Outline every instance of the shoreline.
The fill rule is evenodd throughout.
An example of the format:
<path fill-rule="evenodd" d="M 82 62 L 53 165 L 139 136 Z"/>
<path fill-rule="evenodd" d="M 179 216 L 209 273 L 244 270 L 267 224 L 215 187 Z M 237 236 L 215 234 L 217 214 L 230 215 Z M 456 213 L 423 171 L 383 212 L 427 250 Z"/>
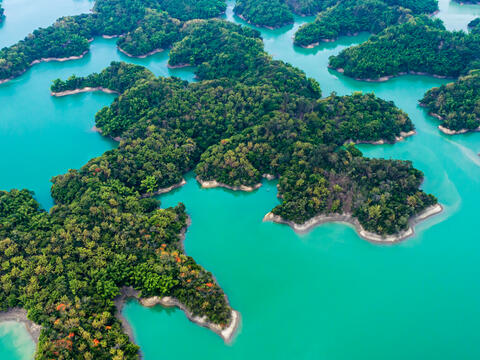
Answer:
<path fill-rule="evenodd" d="M 192 67 L 193 65 L 185 63 L 180 64 L 176 65 L 170 65 L 168 62 L 167 67 L 170 69 L 177 69 L 181 68 Z"/>
<path fill-rule="evenodd" d="M 384 76 L 374 79 L 370 78 L 357 78 L 346 75 L 345 76 L 349 77 L 357 81 L 374 82 L 385 82 L 394 78 L 395 78 L 406 75 L 416 75 L 433 77 L 439 79 L 455 79 L 454 77 L 450 77 L 442 75 L 432 74 L 424 72 L 421 72 L 410 71 L 406 72 L 401 72 L 397 74 Z M 327 67 L 338 72 L 342 74 L 344 74 L 344 69 L 342 68 L 334 68 L 329 65 Z"/>
<path fill-rule="evenodd" d="M 30 66 L 34 66 L 33 65 L 45 62 L 63 62 L 73 60 L 77 60 L 83 58 L 89 51 L 90 50 L 85 50 L 82 54 L 77 56 L 73 56 L 62 58 L 42 58 L 38 60 L 34 60 L 34 61 L 30 63 Z"/>
<path fill-rule="evenodd" d="M 480 132 L 480 126 L 474 129 L 465 129 L 465 128 L 458 130 L 453 130 L 446 127 L 442 125 L 438 125 L 438 129 L 443 133 L 450 136 L 476 132 Z M 428 115 L 434 117 L 440 121 L 444 121 L 445 119 L 440 115 L 436 113 L 432 112 L 428 112 Z M 425 104 L 421 103 L 419 105 L 424 108 L 428 108 Z"/>
<path fill-rule="evenodd" d="M 395 140 L 394 141 L 390 141 L 383 139 L 382 139 L 375 141 L 360 141 L 362 140 L 353 141 L 351 140 L 346 142 L 352 142 L 355 144 L 366 144 L 375 145 L 394 144 L 404 140 L 408 137 L 410 137 L 418 133 L 414 130 L 410 130 L 412 131 L 406 132 L 401 131 L 399 135 L 401 136 L 395 136 Z"/>
<path fill-rule="evenodd" d="M 295 23 L 295 21 L 291 22 L 288 22 L 280 25 L 274 26 L 276 27 L 265 25 L 255 24 L 248 20 L 242 15 L 240 14 L 234 13 L 234 15 L 238 17 L 250 25 L 260 28 L 265 28 L 269 30 L 275 30 L 284 27 L 288 25 L 291 25 Z"/>
<path fill-rule="evenodd" d="M 258 183 L 253 186 L 247 186 L 243 185 L 237 186 L 232 186 L 222 183 L 219 182 L 215 180 L 206 181 L 202 180 L 197 175 L 196 179 L 200 184 L 202 188 L 207 189 L 220 187 L 228 189 L 234 191 L 240 191 L 251 192 L 261 187 L 263 185 L 260 183 Z M 269 174 L 264 174 L 267 175 Z"/>
<path fill-rule="evenodd" d="M 226 344 L 230 344 L 232 341 L 240 323 L 241 316 L 239 312 L 232 309 L 230 323 L 224 329 L 219 325 L 208 322 L 205 317 L 194 316 L 186 307 L 186 306 L 174 298 L 169 296 L 161 297 L 155 296 L 147 298 L 140 298 L 140 292 L 130 287 L 123 287 L 120 291 L 120 295 L 114 300 L 117 310 L 115 315 L 119 321 L 120 321 L 125 332 L 129 337 L 131 342 L 135 344 L 135 339 L 133 329 L 121 312 L 122 312 L 124 306 L 129 299 L 137 299 L 141 305 L 145 307 L 153 307 L 157 305 L 160 305 L 164 307 L 176 307 L 183 311 L 190 321 L 200 326 L 210 329 L 222 338 Z"/>
<path fill-rule="evenodd" d="M 110 39 L 122 37 L 126 35 L 127 34 L 121 34 L 119 35 L 102 35 L 101 34 L 102 38 L 106 39 Z"/>
<path fill-rule="evenodd" d="M 85 87 L 80 89 L 61 91 L 63 92 L 51 92 L 51 95 L 56 97 L 60 97 L 72 95 L 81 93 L 90 92 L 100 91 L 109 94 L 119 94 L 118 92 L 107 88 L 99 87 Z"/>
<path fill-rule="evenodd" d="M 463 134 L 476 132 L 480 132 L 480 126 L 474 129 L 468 129 L 452 130 L 441 125 L 439 125 L 438 128 L 441 132 L 447 135 L 458 135 Z M 441 119 L 441 117 L 437 117 L 440 119 Z"/>
<path fill-rule="evenodd" d="M 26 329 L 35 345 L 38 345 L 38 343 L 42 327 L 27 318 L 27 311 L 24 309 L 16 307 L 4 312 L 0 312 L 0 322 L 16 322 L 21 323 L 25 325 Z"/>
<path fill-rule="evenodd" d="M 264 222 L 272 222 L 289 225 L 295 232 L 301 234 L 306 233 L 319 225 L 331 222 L 345 223 L 353 226 L 360 237 L 373 243 L 393 244 L 404 240 L 413 236 L 415 233 L 414 227 L 419 223 L 431 217 L 441 213 L 444 209 L 440 203 L 427 208 L 420 213 L 410 218 L 408 222 L 408 228 L 395 235 L 387 235 L 383 236 L 365 230 L 358 220 L 350 214 L 341 214 L 319 215 L 308 220 L 304 224 L 299 224 L 284 219 L 280 216 L 276 215 L 271 212 L 267 213 L 263 219 Z"/>
<path fill-rule="evenodd" d="M 102 134 L 102 130 L 98 128 L 95 126 L 93 126 L 91 130 L 94 132 L 98 132 L 98 133 Z M 115 141 L 119 142 L 123 139 L 119 136 L 115 137 L 109 136 L 109 138 Z"/>
<path fill-rule="evenodd" d="M 312 43 L 308 45 L 302 45 L 298 44 L 296 45 L 306 49 L 312 49 L 318 46 L 322 43 L 329 43 L 337 41 L 339 38 L 345 36 L 345 37 L 349 37 L 358 36 L 359 34 L 359 32 L 354 32 L 356 33 L 339 34 L 336 38 L 325 38 L 319 39 L 319 41 Z"/>
<path fill-rule="evenodd" d="M 167 193 L 173 190 L 181 187 L 185 185 L 186 184 L 186 180 L 182 178 L 182 180 L 178 183 L 165 188 L 161 188 L 158 190 L 152 193 L 142 194 L 141 197 L 144 198 L 151 197 Z"/>
<path fill-rule="evenodd" d="M 25 73 L 34 65 L 46 62 L 63 62 L 82 59 L 87 53 L 88 55 L 89 50 L 85 50 L 81 55 L 77 56 L 72 56 L 64 58 L 43 58 L 36 60 L 33 61 L 19 74 L 6 79 L 1 79 L 0 81 L 0 85 L 8 82 L 17 78 L 21 76 Z M 93 39 L 88 39 L 89 42 L 93 41 Z"/>
<path fill-rule="evenodd" d="M 142 59 L 164 51 L 164 49 L 159 48 L 142 55 L 133 55 L 131 54 L 119 47 L 116 48 L 122 53 L 129 57 L 133 58 L 137 58 Z"/>

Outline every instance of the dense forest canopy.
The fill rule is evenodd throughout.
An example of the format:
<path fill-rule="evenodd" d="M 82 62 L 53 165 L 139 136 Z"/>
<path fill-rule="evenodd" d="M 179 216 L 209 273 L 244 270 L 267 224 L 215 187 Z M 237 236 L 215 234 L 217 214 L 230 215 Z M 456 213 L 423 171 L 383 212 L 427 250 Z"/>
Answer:
<path fill-rule="evenodd" d="M 470 130 L 474 130 L 480 127 L 480 70 L 475 70 L 470 72 L 467 76 L 461 77 L 455 82 L 436 88 L 429 90 L 421 101 L 422 105 L 427 107 L 431 113 L 438 117 L 441 121 L 441 125 L 446 128 L 455 131 Z"/>
<path fill-rule="evenodd" d="M 426 73 L 439 76 L 456 77 L 480 66 L 480 35 L 461 31 L 447 31 L 441 20 L 423 16 L 412 18 L 402 25 L 389 27 L 377 35 L 373 36 L 365 43 L 345 49 L 338 55 L 330 58 L 330 67 L 343 70 L 346 76 L 363 79 L 376 79 L 387 76 L 393 76 L 408 73 Z"/>
<path fill-rule="evenodd" d="M 289 221 L 302 223 L 317 215 L 343 213 L 354 215 L 366 230 L 380 235 L 395 234 L 407 228 L 409 219 L 437 202 L 436 198 L 419 189 L 424 176 L 407 161 L 365 158 L 355 146 L 358 142 L 394 141 L 414 127 L 409 117 L 392 103 L 369 94 L 355 93 L 349 96 L 330 95 L 322 100 L 319 84 L 297 68 L 273 59 L 265 51 L 258 31 L 213 18 L 225 11 L 225 2 L 220 0 L 97 0 L 92 13 L 62 18 L 49 28 L 37 30 L 16 45 L 0 50 L 0 80 L 18 76 L 39 59 L 79 56 L 88 51 L 90 39 L 98 35 L 120 36 L 118 46 L 132 56 L 144 55 L 156 50 L 171 47 L 170 66 L 194 65 L 198 82 L 189 83 L 176 78 L 157 78 L 144 67 L 116 62 L 100 73 L 54 81 L 51 90 L 60 92 L 87 87 L 111 89 L 119 94 L 112 104 L 96 113 L 95 121 L 103 136 L 120 137 L 119 146 L 90 161 L 79 169 L 54 177 L 51 193 L 56 205 L 48 213 L 40 209 L 32 194 L 26 190 L 0 191 L 0 311 L 22 306 L 28 311 L 28 318 L 42 326 L 36 359 L 138 359 L 138 347 L 130 342 L 115 314 L 114 300 L 123 286 L 131 286 L 146 296 L 171 296 L 179 300 L 190 312 L 224 328 L 231 319 L 231 309 L 225 296 L 211 274 L 184 253 L 180 242 L 188 219 L 184 205 L 162 210 L 153 196 L 160 190 L 180 183 L 185 173 L 194 170 L 200 181 L 215 180 L 229 187 L 256 185 L 266 173 L 279 178 L 279 195 L 283 201 L 271 211 Z M 308 13 L 344 4 L 311 0 L 270 1 L 284 13 L 280 18 L 292 16 L 291 12 Z M 386 24 L 374 23 L 380 30 L 393 18 L 407 16 L 412 11 L 426 12 L 427 2 L 416 2 L 420 10 L 404 10 L 409 1 L 374 3 L 386 11 L 377 14 Z M 259 0 L 248 4 L 267 4 Z"/>
<path fill-rule="evenodd" d="M 318 85 L 299 70 L 271 58 L 265 53 L 257 32 L 218 20 L 192 23 L 185 31 L 189 34 L 172 48 L 170 61 L 172 65 L 187 63 L 198 66 L 196 72 L 200 82 L 191 84 L 175 79 L 149 79 L 142 75 L 140 80 L 121 94 L 112 105 L 101 110 L 96 117 L 96 124 L 104 135 L 122 137 L 120 147 L 93 161 L 69 180 L 76 179 L 95 164 L 107 164 L 110 173 L 129 186 L 167 187 L 179 182 L 185 172 L 194 168 L 200 180 L 214 180 L 232 187 L 256 185 L 265 172 L 280 177 L 280 195 L 284 201 L 273 212 L 300 224 L 316 215 L 343 212 L 355 214 L 366 229 L 381 234 L 393 234 L 405 229 L 411 216 L 437 201 L 418 189 L 423 177 L 409 162 L 365 159 L 351 143 L 384 139 L 392 142 L 403 133 L 413 130 L 413 125 L 407 115 L 395 107 L 393 103 L 381 100 L 370 94 L 357 94 L 341 97 L 334 95 L 321 100 Z M 55 82 L 51 91 L 63 91 L 86 86 L 107 86 L 120 82 L 107 77 L 125 76 L 129 71 L 108 70 L 86 78 Z M 166 147 L 152 151 L 155 143 L 167 144 L 173 141 L 177 144 L 173 153 Z M 138 67 L 113 63 L 111 69 L 127 68 L 139 74 Z M 236 58 L 244 67 L 235 72 L 236 62 L 230 69 L 226 60 Z M 147 169 L 161 169 L 166 157 L 170 160 L 168 171 L 158 170 L 149 175 Z M 285 181 L 294 175 L 306 178 L 294 186 Z M 79 196 L 77 189 L 68 196 Z M 51 191 L 58 192 L 56 183 Z M 124 167 L 118 159 L 130 165 Z"/>
<path fill-rule="evenodd" d="M 51 27 L 38 29 L 21 41 L 14 45 L 0 50 L 0 81 L 10 79 L 19 76 L 35 63 L 43 59 L 54 58 L 65 58 L 83 56 L 89 49 L 89 41 L 97 35 L 120 36 L 118 45 L 125 52 L 133 56 L 145 55 L 155 50 L 167 48 L 180 39 L 179 31 L 184 21 L 195 19 L 203 19 L 220 16 L 225 10 L 227 6 L 223 0 L 115 0 L 97 0 L 92 13 L 60 18 Z"/>
<path fill-rule="evenodd" d="M 234 10 L 235 14 L 236 14 L 250 23 L 259 26 L 274 28 L 283 26 L 287 24 L 293 23 L 294 19 L 293 14 L 287 5 L 284 0 L 237 0 Z"/>
<path fill-rule="evenodd" d="M 235 14 L 248 22 L 257 26 L 272 28 L 277 28 L 294 22 L 294 14 L 302 16 L 314 15 L 331 5 L 335 4 L 339 0 L 237 0 L 234 9 Z"/>
<path fill-rule="evenodd" d="M 407 0 L 403 1 L 393 0 L 342 0 L 318 14 L 314 22 L 305 24 L 296 32 L 294 42 L 298 45 L 306 47 L 315 45 L 323 41 L 331 41 L 342 35 L 352 35 L 361 32 L 377 33 L 389 26 L 405 22 L 412 14 L 432 13 L 438 9 L 438 5 L 436 0 L 427 0 L 419 1 Z"/>

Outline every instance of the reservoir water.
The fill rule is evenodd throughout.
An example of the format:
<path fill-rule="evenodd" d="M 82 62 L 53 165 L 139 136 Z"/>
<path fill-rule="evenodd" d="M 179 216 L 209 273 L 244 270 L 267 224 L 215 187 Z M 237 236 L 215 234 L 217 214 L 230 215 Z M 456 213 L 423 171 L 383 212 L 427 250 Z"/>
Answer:
<path fill-rule="evenodd" d="M 445 207 L 445 212 L 417 226 L 415 237 L 394 246 L 373 245 L 359 238 L 353 229 L 343 224 L 325 224 L 304 235 L 297 235 L 288 227 L 271 223 L 262 223 L 262 217 L 277 204 L 275 182 L 267 182 L 256 192 L 247 194 L 218 189 L 201 190 L 191 173 L 184 187 L 161 197 L 162 208 L 184 202 L 192 219 L 185 242 L 186 252 L 214 274 L 228 296 L 232 306 L 242 314 L 242 326 L 232 345 L 228 346 L 215 334 L 188 321 L 182 311 L 157 307 L 148 310 L 132 300 L 123 308 L 146 360 L 167 359 L 354 359 L 358 360 L 409 359 L 480 359 L 480 266 L 480 236 L 476 226 L 480 203 L 480 133 L 449 137 L 438 132 L 436 121 L 417 105 L 424 92 L 447 81 L 424 76 L 403 76 L 384 83 L 369 83 L 352 80 L 327 69 L 328 57 L 348 46 L 367 40 L 368 34 L 345 38 L 307 50 L 293 47 L 292 37 L 297 27 L 312 18 L 298 18 L 295 25 L 276 30 L 262 30 L 266 50 L 275 58 L 291 63 L 319 81 L 325 97 L 332 91 L 347 95 L 354 91 L 373 92 L 381 98 L 392 100 L 412 118 L 418 134 L 396 145 L 362 146 L 361 150 L 368 156 L 411 160 L 426 174 L 424 189 L 436 195 Z M 113 101 L 113 96 L 100 93 L 83 94 L 57 99 L 50 96 L 49 87 L 53 79 L 100 71 L 113 60 L 133 61 L 116 51 L 114 40 L 97 39 L 91 44 L 91 53 L 82 60 L 38 65 L 16 80 L 0 86 L 0 189 L 27 188 L 35 191 L 37 198 L 46 209 L 51 206 L 49 178 L 76 167 L 116 145 L 91 131 L 96 111 Z M 27 3 L 22 0 L 3 0 L 7 18 L 0 30 L 0 46 L 10 45 L 37 26 L 44 26 L 59 16 L 87 11 L 94 2 L 83 0 L 45 0 Z M 0 359 L 28 359 L 33 357 L 33 346 L 22 324 L 6 323 L 0 325 Z M 465 29 L 468 22 L 480 13 L 480 6 L 460 5 L 441 0 L 439 16 L 451 30 Z M 166 68 L 168 53 L 133 62 L 146 66 L 160 76 L 176 75 L 192 81 L 194 75 L 188 70 L 171 71 Z M 243 23 L 232 14 L 233 2 L 229 2 L 227 20 Z"/>

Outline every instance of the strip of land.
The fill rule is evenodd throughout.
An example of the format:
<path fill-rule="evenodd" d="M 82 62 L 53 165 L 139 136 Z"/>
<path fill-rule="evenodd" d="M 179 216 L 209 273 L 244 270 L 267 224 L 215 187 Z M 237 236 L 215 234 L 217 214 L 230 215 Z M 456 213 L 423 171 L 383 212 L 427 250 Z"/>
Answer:
<path fill-rule="evenodd" d="M 402 232 L 392 235 L 384 235 L 384 236 L 367 231 L 363 228 L 357 219 L 350 214 L 335 214 L 321 215 L 314 217 L 302 224 L 298 224 L 284 219 L 280 216 L 270 212 L 266 214 L 263 220 L 264 222 L 270 221 L 288 225 L 294 229 L 298 233 L 306 233 L 315 227 L 328 222 L 338 222 L 350 224 L 354 227 L 360 237 L 366 240 L 377 243 L 394 243 L 402 241 L 414 235 L 415 234 L 414 227 L 416 224 L 442 212 L 443 208 L 439 203 L 426 209 L 422 212 L 410 219 L 408 228 Z"/>

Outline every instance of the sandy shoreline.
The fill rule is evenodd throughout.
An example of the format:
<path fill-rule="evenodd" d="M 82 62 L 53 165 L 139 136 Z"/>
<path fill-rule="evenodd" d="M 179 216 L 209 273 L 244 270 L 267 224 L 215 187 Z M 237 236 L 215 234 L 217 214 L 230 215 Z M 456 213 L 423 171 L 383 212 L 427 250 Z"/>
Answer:
<path fill-rule="evenodd" d="M 295 22 L 288 22 L 274 27 L 265 25 L 255 24 L 245 18 L 243 15 L 235 13 L 235 15 L 247 23 L 256 27 L 269 29 L 270 30 L 275 30 L 285 26 L 293 24 Z"/>
<path fill-rule="evenodd" d="M 60 92 L 51 92 L 51 95 L 56 97 L 60 97 L 72 95 L 81 93 L 99 91 L 109 94 L 119 94 L 118 92 L 107 88 L 99 87 L 84 87 L 84 88 L 72 90 L 68 90 Z"/>
<path fill-rule="evenodd" d="M 47 62 L 63 62 L 73 60 L 77 60 L 83 58 L 89 51 L 90 50 L 85 50 L 82 54 L 78 56 L 74 56 L 63 58 L 42 58 L 38 60 L 35 60 L 29 64 L 29 67 L 28 67 L 19 74 L 6 79 L 1 79 L 0 81 L 0 85 L 8 82 L 23 75 L 31 66 L 42 63 Z M 93 41 L 93 39 L 89 40 L 88 39 L 89 42 Z"/>
<path fill-rule="evenodd" d="M 296 45 L 306 49 L 312 49 L 321 44 L 319 43 L 329 43 L 337 41 L 339 38 L 344 36 L 346 37 L 350 37 L 359 35 L 359 33 L 357 31 L 356 33 L 352 33 L 342 34 L 335 38 L 323 38 L 318 41 L 308 45 Z"/>
<path fill-rule="evenodd" d="M 205 189 L 212 188 L 222 187 L 224 188 L 235 191 L 240 191 L 251 192 L 261 187 L 263 185 L 260 183 L 256 184 L 253 186 L 247 186 L 243 185 L 237 186 L 232 186 L 218 182 L 215 180 L 207 181 L 201 180 L 197 175 L 196 179 L 200 184 L 202 188 L 207 188 Z"/>
<path fill-rule="evenodd" d="M 380 77 L 375 79 L 369 78 L 353 78 L 352 76 L 353 79 L 358 81 L 373 82 L 385 82 L 391 79 L 402 76 L 407 75 L 415 75 L 428 76 L 440 79 L 455 79 L 453 78 L 441 75 L 431 74 L 423 72 L 418 72 L 410 71 L 408 72 L 401 72 L 395 75 L 391 75 Z M 338 72 L 343 74 L 344 73 L 344 69 L 343 68 L 339 68 L 335 69 L 329 65 L 328 67 Z"/>
<path fill-rule="evenodd" d="M 92 129 L 93 132 L 97 132 L 101 134 L 102 134 L 102 130 L 98 128 L 95 126 L 93 126 Z M 112 140 L 119 142 L 123 139 L 119 136 L 115 137 L 109 136 Z"/>
<path fill-rule="evenodd" d="M 360 141 L 362 140 L 354 141 L 349 141 L 345 142 L 348 143 L 352 142 L 356 144 L 366 144 L 377 145 L 392 144 L 405 140 L 405 138 L 412 136 L 416 134 L 416 130 L 411 130 L 413 131 L 405 132 L 400 132 L 400 136 L 396 136 L 394 142 L 383 139 L 381 139 L 377 141 Z"/>
<path fill-rule="evenodd" d="M 33 65 L 45 62 L 63 62 L 73 60 L 77 60 L 82 58 L 88 53 L 88 49 L 81 54 L 82 55 L 76 56 L 72 56 L 64 58 L 42 58 L 38 60 L 34 60 L 34 61 L 30 63 L 30 66 L 34 66 Z"/>
<path fill-rule="evenodd" d="M 182 64 L 174 65 L 167 64 L 167 67 L 171 69 L 177 69 L 181 68 L 192 67 L 193 65 L 185 63 Z"/>
<path fill-rule="evenodd" d="M 227 344 L 231 343 L 240 322 L 240 314 L 236 311 L 232 309 L 231 320 L 227 327 L 223 328 L 219 325 L 208 322 L 205 317 L 194 316 L 183 304 L 176 299 L 171 297 L 160 297 L 156 296 L 148 298 L 140 298 L 139 292 L 130 287 L 125 287 L 121 289 L 121 295 L 115 299 L 115 304 L 117 308 L 116 316 L 122 324 L 124 330 L 128 335 L 131 341 L 135 342 L 133 330 L 129 323 L 121 313 L 124 305 L 128 299 L 137 299 L 144 307 L 152 307 L 158 305 L 165 307 L 177 307 L 184 312 L 188 319 L 196 324 L 211 330 L 220 336 Z"/>
<path fill-rule="evenodd" d="M 22 323 L 25 325 L 27 331 L 36 345 L 39 339 L 42 327 L 39 325 L 33 322 L 27 318 L 27 311 L 21 308 L 14 308 L 4 312 L 0 312 L 0 322 L 7 322 L 12 321 Z"/>
<path fill-rule="evenodd" d="M 143 198 L 160 195 L 166 193 L 167 193 L 173 190 L 181 187 L 185 185 L 187 180 L 183 179 L 180 182 L 169 187 L 159 189 L 153 193 L 143 194 L 142 196 Z"/>
<path fill-rule="evenodd" d="M 147 57 L 164 51 L 164 49 L 156 49 L 145 54 L 141 55 L 133 55 L 131 54 L 119 47 L 117 47 L 119 51 L 129 57 L 134 58 L 138 58 L 142 59 Z"/>
<path fill-rule="evenodd" d="M 350 214 L 340 214 L 320 215 L 310 219 L 303 224 L 298 224 L 284 219 L 280 216 L 270 212 L 266 214 L 263 220 L 265 222 L 269 221 L 288 225 L 294 229 L 298 233 L 305 233 L 319 225 L 330 222 L 338 222 L 350 224 L 354 227 L 360 237 L 371 242 L 378 243 L 390 243 L 390 244 L 402 241 L 414 235 L 415 233 L 414 228 L 416 224 L 442 212 L 443 208 L 439 203 L 426 209 L 409 220 L 409 227 L 405 230 L 397 234 L 382 236 L 365 230 L 361 225 L 357 219 Z"/>
<path fill-rule="evenodd" d="M 441 132 L 447 135 L 455 135 L 464 134 L 472 132 L 480 132 L 480 125 L 478 128 L 474 129 L 470 129 L 452 130 L 447 128 L 441 125 L 439 125 L 438 128 Z M 433 113 L 432 116 L 434 116 Z M 441 119 L 441 117 L 438 118 Z"/>

